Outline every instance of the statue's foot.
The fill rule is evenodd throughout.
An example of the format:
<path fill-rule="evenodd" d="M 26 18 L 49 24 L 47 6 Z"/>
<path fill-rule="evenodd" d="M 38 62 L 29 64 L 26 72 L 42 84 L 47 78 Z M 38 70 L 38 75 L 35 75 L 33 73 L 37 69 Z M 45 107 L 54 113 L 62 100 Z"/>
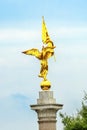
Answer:
<path fill-rule="evenodd" d="M 42 78 L 44 77 L 40 74 L 39 73 L 38 77 L 42 77 Z"/>

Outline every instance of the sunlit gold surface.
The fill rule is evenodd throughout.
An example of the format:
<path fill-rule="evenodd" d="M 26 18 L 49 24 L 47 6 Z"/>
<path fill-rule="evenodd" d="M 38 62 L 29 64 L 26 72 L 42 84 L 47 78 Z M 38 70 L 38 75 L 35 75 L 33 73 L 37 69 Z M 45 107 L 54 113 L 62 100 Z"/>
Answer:
<path fill-rule="evenodd" d="M 40 85 L 42 90 L 49 90 L 51 86 L 51 85 L 50 81 L 46 80 L 46 81 L 43 80 Z"/>
<path fill-rule="evenodd" d="M 41 83 L 41 85 L 40 85 L 43 90 L 47 90 L 51 87 L 51 83 L 47 80 L 48 68 L 48 59 L 54 55 L 54 49 L 55 47 L 48 34 L 48 33 L 45 23 L 44 19 L 43 18 L 42 25 L 42 40 L 44 45 L 45 43 L 45 46 L 42 46 L 42 48 L 40 52 L 39 50 L 34 48 L 24 51 L 23 52 L 24 54 L 29 55 L 35 56 L 36 58 L 40 60 L 41 67 L 40 72 L 40 74 L 38 76 L 44 79 L 43 80 Z"/>

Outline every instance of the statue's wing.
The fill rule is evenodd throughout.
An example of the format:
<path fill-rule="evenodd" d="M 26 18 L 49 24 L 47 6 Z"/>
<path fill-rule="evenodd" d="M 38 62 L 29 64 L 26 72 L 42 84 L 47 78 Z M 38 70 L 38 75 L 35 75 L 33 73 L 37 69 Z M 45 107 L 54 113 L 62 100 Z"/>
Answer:
<path fill-rule="evenodd" d="M 27 55 L 31 55 L 37 57 L 35 58 L 41 59 L 41 52 L 37 49 L 34 48 L 32 49 L 21 52 Z"/>
<path fill-rule="evenodd" d="M 43 16 L 42 19 L 42 40 L 43 44 L 48 44 L 48 40 L 49 42 L 51 40 L 49 35 L 48 32 L 44 18 Z"/>

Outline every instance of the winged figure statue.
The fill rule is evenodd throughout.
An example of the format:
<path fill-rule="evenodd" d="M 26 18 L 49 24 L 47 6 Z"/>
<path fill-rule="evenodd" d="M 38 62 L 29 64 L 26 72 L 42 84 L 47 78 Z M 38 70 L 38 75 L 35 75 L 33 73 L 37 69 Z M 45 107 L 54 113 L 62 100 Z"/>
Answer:
<path fill-rule="evenodd" d="M 35 56 L 38 60 L 40 60 L 41 67 L 40 72 L 38 76 L 42 78 L 43 78 L 44 81 L 47 81 L 48 67 L 48 59 L 54 55 L 54 49 L 55 47 L 53 43 L 48 34 L 48 33 L 45 23 L 44 19 L 43 17 L 42 26 L 42 39 L 43 45 L 41 51 L 37 50 L 39 49 L 34 48 L 21 52 L 27 55 Z"/>

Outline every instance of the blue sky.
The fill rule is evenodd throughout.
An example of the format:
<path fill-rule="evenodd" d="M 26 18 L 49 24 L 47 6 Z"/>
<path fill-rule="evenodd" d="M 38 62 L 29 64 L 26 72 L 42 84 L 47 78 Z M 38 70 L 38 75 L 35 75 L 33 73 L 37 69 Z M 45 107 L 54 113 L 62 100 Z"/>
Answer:
<path fill-rule="evenodd" d="M 63 110 L 61 112 L 66 113 L 71 115 L 76 113 L 76 109 L 81 109 L 81 102 L 84 95 L 84 91 L 87 91 L 87 78 L 86 80 L 87 74 L 87 0 L 56 0 L 52 1 L 48 0 L 31 0 L 33 1 L 27 0 L 1 0 L 0 3 L 0 126 L 1 130 L 17 130 L 22 129 L 20 130 L 29 129 L 38 130 L 37 117 L 36 113 L 30 109 L 29 105 L 35 104 L 38 97 L 38 92 L 41 91 L 39 85 L 42 80 L 36 76 L 39 74 L 40 66 L 39 61 L 35 58 L 24 55 L 21 52 L 29 48 L 41 48 L 42 44 L 41 39 L 41 24 L 42 16 L 44 15 L 47 27 L 51 38 L 56 46 L 55 53 L 56 59 L 56 63 L 52 57 L 49 61 L 49 68 L 48 79 L 52 82 L 52 86 L 51 90 L 54 91 L 54 96 L 58 103 L 64 104 Z M 57 125 L 57 130 L 63 130 L 61 121 L 59 115 L 57 117 L 58 120 Z"/>

